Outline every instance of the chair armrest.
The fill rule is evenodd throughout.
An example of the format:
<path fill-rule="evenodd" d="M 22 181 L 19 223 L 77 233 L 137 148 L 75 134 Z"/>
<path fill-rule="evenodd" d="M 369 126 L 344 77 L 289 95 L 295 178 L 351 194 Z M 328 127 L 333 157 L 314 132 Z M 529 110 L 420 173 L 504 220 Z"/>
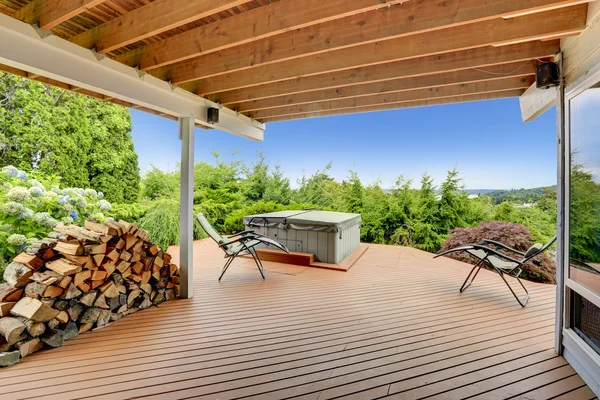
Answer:
<path fill-rule="evenodd" d="M 518 264 L 520 265 L 524 262 L 522 260 L 518 260 L 504 254 L 496 250 L 482 245 L 477 244 L 473 245 L 473 247 L 478 250 L 482 250 L 486 252 L 491 253 L 497 256 Z"/>
<path fill-rule="evenodd" d="M 454 252 L 459 251 L 464 251 L 474 249 L 475 244 L 469 244 L 461 246 L 451 249 L 447 250 L 443 252 L 437 254 L 432 258 L 437 258 L 444 255 Z"/>
<path fill-rule="evenodd" d="M 258 234 L 252 230 L 245 230 L 240 232 L 239 232 L 226 236 L 229 237 L 244 236 L 252 234 L 252 235 L 261 236 L 263 235 Z"/>
<path fill-rule="evenodd" d="M 435 258 L 457 251 L 477 250 L 481 250 L 487 253 L 488 255 L 493 254 L 497 256 L 518 264 L 521 265 L 523 261 L 515 259 L 489 247 L 485 246 L 481 244 L 468 244 L 445 251 L 441 253 L 436 254 L 433 258 Z"/>
<path fill-rule="evenodd" d="M 491 244 L 495 246 L 500 247 L 518 254 L 523 255 L 524 257 L 525 253 L 505 245 L 499 242 L 492 240 L 485 239 L 481 242 L 477 244 L 481 244 L 479 245 Z"/>
<path fill-rule="evenodd" d="M 229 245 L 240 242 L 240 243 L 249 240 L 253 239 L 252 238 L 247 236 L 238 236 L 234 238 L 228 238 L 230 239 L 218 243 L 219 247 L 223 248 Z"/>

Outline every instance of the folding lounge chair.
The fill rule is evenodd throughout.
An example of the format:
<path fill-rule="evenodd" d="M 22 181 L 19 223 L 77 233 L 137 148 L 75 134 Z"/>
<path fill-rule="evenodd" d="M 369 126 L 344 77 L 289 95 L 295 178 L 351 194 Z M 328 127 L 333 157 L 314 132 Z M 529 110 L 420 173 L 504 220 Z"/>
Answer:
<path fill-rule="evenodd" d="M 196 219 L 204 230 L 218 245 L 225 253 L 226 262 L 219 277 L 220 280 L 234 259 L 240 255 L 251 255 L 255 262 L 263 279 L 265 279 L 264 270 L 260 259 L 254 247 L 260 244 L 264 244 L 268 246 L 272 246 L 289 253 L 287 247 L 269 238 L 251 231 L 244 231 L 225 237 L 221 236 L 212 226 L 203 214 L 201 213 L 196 215 Z"/>
<path fill-rule="evenodd" d="M 492 240 L 485 240 L 476 244 L 469 244 L 445 251 L 435 256 L 435 258 L 457 251 L 465 251 L 475 257 L 479 260 L 470 272 L 460 289 L 461 293 L 469 287 L 474 280 L 481 268 L 486 265 L 497 272 L 506 284 L 517 301 L 523 308 L 527 304 L 529 297 L 529 293 L 519 278 L 524 263 L 548 249 L 557 240 L 556 236 L 545 245 L 536 243 L 525 252 L 518 251 L 503 244 Z M 526 294 L 525 300 L 521 301 L 511 286 L 504 277 L 505 274 L 516 278 Z M 523 258 L 517 259 L 501 253 L 495 249 L 488 247 L 488 245 L 492 245 L 498 248 L 505 249 L 522 257 Z M 471 278 L 474 271 L 475 273 Z"/>

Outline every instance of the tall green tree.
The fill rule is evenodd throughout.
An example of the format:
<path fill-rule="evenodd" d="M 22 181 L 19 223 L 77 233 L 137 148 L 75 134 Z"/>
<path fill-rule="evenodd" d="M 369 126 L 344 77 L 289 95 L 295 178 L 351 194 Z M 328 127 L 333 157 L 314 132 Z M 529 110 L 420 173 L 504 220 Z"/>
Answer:
<path fill-rule="evenodd" d="M 132 128 L 130 112 L 125 108 L 5 73 L 0 73 L 0 165 L 13 165 L 26 171 L 38 171 L 43 174 L 60 176 L 61 186 L 88 187 L 104 192 L 107 199 L 114 202 L 133 202 L 139 198 L 139 175 L 138 162 L 130 134 Z"/>

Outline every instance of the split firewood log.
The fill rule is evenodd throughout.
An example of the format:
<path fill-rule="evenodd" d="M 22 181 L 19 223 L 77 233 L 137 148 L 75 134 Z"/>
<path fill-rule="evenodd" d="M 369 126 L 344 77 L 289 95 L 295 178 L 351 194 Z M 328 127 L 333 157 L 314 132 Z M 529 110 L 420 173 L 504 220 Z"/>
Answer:
<path fill-rule="evenodd" d="M 29 279 L 33 274 L 34 270 L 26 265 L 18 262 L 11 262 L 6 268 L 4 272 L 4 281 L 12 287 L 16 288 L 20 288 L 26 286 L 29 281 Z"/>
<path fill-rule="evenodd" d="M 26 319 L 27 318 L 22 318 L 22 317 L 18 319 L 25 324 L 26 328 L 26 332 L 32 337 L 38 337 L 44 333 L 46 329 L 46 324 L 43 322 L 37 322 Z"/>
<path fill-rule="evenodd" d="M 17 303 L 15 302 L 0 302 L 0 317 L 5 317 L 10 315 L 10 311 L 15 304 Z"/>
<path fill-rule="evenodd" d="M 46 333 L 40 339 L 47 345 L 54 348 L 62 346 L 64 343 L 65 338 L 64 331 L 57 329 L 48 329 Z"/>
<path fill-rule="evenodd" d="M 90 291 L 82 296 L 79 300 L 79 302 L 87 306 L 87 307 L 91 307 L 94 303 L 98 294 L 98 292 L 94 291 Z"/>
<path fill-rule="evenodd" d="M 63 289 L 57 286 L 47 286 L 43 292 L 42 296 L 46 298 L 55 298 L 63 294 Z"/>
<path fill-rule="evenodd" d="M 0 319 L 0 333 L 4 338 L 6 342 L 10 345 L 17 343 L 20 339 L 21 335 L 26 328 L 25 324 L 24 324 L 17 318 L 6 317 Z"/>
<path fill-rule="evenodd" d="M 68 275 L 73 275 L 81 271 L 82 269 L 81 265 L 74 264 L 70 262 L 65 259 L 58 259 L 53 261 L 46 263 L 46 267 L 51 270 L 63 276 Z"/>
<path fill-rule="evenodd" d="M 64 255 L 68 255 L 79 256 L 83 255 L 83 251 L 84 251 L 83 247 L 78 243 L 69 243 L 62 241 L 61 241 L 55 246 L 54 250 L 59 252 Z"/>
<path fill-rule="evenodd" d="M 24 317 L 37 322 L 47 322 L 58 315 L 59 311 L 50 307 L 39 300 L 33 298 L 25 297 L 15 304 L 11 310 L 11 314 Z"/>
<path fill-rule="evenodd" d="M 25 265 L 32 269 L 34 271 L 38 269 L 44 264 L 43 260 L 38 257 L 34 255 L 29 255 L 25 253 L 22 253 L 15 257 L 13 261 L 16 263 L 20 263 Z"/>
<path fill-rule="evenodd" d="M 66 324 L 70 319 L 69 314 L 65 311 L 61 311 L 56 317 L 55 319 L 61 324 Z"/>
<path fill-rule="evenodd" d="M 68 300 L 76 298 L 82 295 L 84 293 L 78 289 L 73 283 L 70 283 L 68 287 L 65 290 L 62 296 L 61 295 L 61 299 L 66 299 Z"/>
<path fill-rule="evenodd" d="M 16 346 L 20 353 L 21 358 L 23 358 L 41 349 L 42 349 L 43 345 L 42 341 L 38 338 L 33 338 L 33 339 L 21 342 L 16 345 Z"/>
<path fill-rule="evenodd" d="M 43 293 L 47 286 L 41 283 L 37 282 L 33 281 L 35 282 L 31 282 L 25 287 L 24 292 L 25 296 L 32 298 L 38 299 L 41 298 Z"/>

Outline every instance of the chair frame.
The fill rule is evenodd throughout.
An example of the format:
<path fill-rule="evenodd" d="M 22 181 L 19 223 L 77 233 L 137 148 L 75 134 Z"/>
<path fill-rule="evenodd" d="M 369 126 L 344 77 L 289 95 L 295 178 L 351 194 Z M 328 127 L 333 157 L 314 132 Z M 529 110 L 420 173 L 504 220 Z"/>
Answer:
<path fill-rule="evenodd" d="M 530 298 L 530 294 L 519 277 L 522 272 L 522 268 L 523 264 L 546 250 L 557 240 L 556 235 L 552 240 L 545 245 L 536 252 L 526 257 L 526 253 L 515 249 L 493 240 L 484 240 L 478 243 L 461 246 L 445 251 L 433 257 L 436 258 L 457 251 L 482 250 L 487 254 L 482 258 L 478 257 L 469 252 L 472 256 L 479 258 L 479 260 L 468 274 L 459 291 L 462 293 L 472 284 L 480 270 L 485 266 L 487 266 L 498 273 L 517 301 L 524 308 Z M 516 266 L 510 269 L 499 268 L 492 264 L 488 259 L 492 255 L 505 260 L 516 264 Z M 504 275 L 508 275 L 516 279 L 526 294 L 522 301 L 507 280 Z M 521 259 L 517 259 L 502 253 L 488 246 L 491 245 L 504 249 L 524 257 Z"/>
<path fill-rule="evenodd" d="M 265 271 L 259 256 L 255 248 L 258 244 L 264 244 L 268 246 L 272 246 L 289 253 L 287 247 L 276 241 L 263 235 L 257 233 L 251 230 L 247 230 L 226 236 L 221 236 L 219 241 L 208 232 L 209 235 L 224 252 L 226 261 L 224 266 L 218 279 L 220 281 L 229 267 L 237 256 L 250 255 L 253 259 L 263 279 L 265 279 Z M 236 251 L 232 251 L 227 247 L 234 244 L 239 244 L 240 248 Z M 202 227 L 198 214 L 196 217 Z M 219 233 L 215 231 L 217 235 Z"/>

